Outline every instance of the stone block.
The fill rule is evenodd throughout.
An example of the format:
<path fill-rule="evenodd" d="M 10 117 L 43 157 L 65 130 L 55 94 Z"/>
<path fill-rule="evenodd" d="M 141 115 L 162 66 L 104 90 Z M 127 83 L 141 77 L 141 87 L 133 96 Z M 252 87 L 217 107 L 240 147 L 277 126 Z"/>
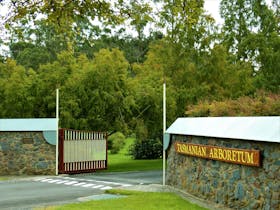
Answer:
<path fill-rule="evenodd" d="M 276 151 L 272 153 L 271 152 L 270 157 L 275 160 L 276 159 L 280 159 L 280 155 L 279 151 Z"/>
<path fill-rule="evenodd" d="M 4 142 L 0 142 L 0 151 L 6 152 L 10 150 L 10 147 L 8 143 Z"/>
<path fill-rule="evenodd" d="M 280 199 L 280 192 L 272 192 L 272 198 L 270 199 L 277 201 L 279 201 Z"/>
<path fill-rule="evenodd" d="M 243 199 L 245 194 L 243 184 L 240 182 L 239 182 L 236 187 L 235 189 L 235 193 L 233 194 L 235 194 L 235 198 L 239 200 L 242 200 Z"/>
<path fill-rule="evenodd" d="M 48 163 L 47 163 L 43 161 L 39 161 L 36 165 L 36 168 L 41 169 L 47 169 L 48 167 Z"/>
<path fill-rule="evenodd" d="M 264 210 L 271 210 L 271 207 L 269 203 L 265 203 L 264 208 Z"/>
<path fill-rule="evenodd" d="M 260 209 L 261 205 L 261 202 L 258 200 L 254 200 L 254 202 L 253 200 L 249 206 L 249 209 L 254 209 L 255 210 Z"/>
<path fill-rule="evenodd" d="M 280 160 L 278 160 L 274 162 L 274 165 L 279 166 L 280 166 Z M 279 151 L 279 153 L 280 153 L 280 152 Z"/>
<path fill-rule="evenodd" d="M 253 191 L 253 194 L 255 199 L 259 199 L 260 195 L 259 190 L 256 189 L 256 187 Z"/>

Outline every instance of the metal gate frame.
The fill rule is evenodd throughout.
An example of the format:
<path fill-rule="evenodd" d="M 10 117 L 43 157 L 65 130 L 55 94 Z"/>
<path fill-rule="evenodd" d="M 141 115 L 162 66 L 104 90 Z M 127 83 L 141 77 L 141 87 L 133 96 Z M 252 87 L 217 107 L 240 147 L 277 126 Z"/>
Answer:
<path fill-rule="evenodd" d="M 58 158 L 59 162 L 58 167 L 58 172 L 61 174 L 69 174 L 84 173 L 95 172 L 96 170 L 107 169 L 108 151 L 108 142 L 107 144 L 108 134 L 105 132 L 83 131 L 79 130 L 65 129 L 59 129 L 59 154 Z M 107 151 L 99 151 L 104 149 Z"/>

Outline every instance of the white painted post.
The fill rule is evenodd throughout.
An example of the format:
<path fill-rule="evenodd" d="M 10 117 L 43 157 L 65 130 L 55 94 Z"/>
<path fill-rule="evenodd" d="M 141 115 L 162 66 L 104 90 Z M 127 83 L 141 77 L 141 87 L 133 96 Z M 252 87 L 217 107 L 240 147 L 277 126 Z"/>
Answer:
<path fill-rule="evenodd" d="M 166 83 L 164 78 L 163 91 L 163 186 L 165 186 L 165 175 L 166 177 L 165 173 L 166 157 L 166 153 L 164 147 L 164 134 L 166 130 Z"/>
<path fill-rule="evenodd" d="M 56 175 L 58 175 L 58 149 L 59 139 L 58 141 L 59 135 L 59 89 L 56 89 L 56 121 L 57 125 L 56 138 Z"/>

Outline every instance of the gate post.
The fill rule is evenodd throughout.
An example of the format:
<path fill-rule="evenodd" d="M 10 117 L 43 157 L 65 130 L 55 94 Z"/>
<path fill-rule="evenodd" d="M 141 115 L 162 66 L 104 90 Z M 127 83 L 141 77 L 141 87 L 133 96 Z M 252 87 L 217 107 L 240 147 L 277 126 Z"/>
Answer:
<path fill-rule="evenodd" d="M 108 169 L 108 132 L 105 133 L 106 147 L 106 156 L 105 165 L 105 169 Z"/>
<path fill-rule="evenodd" d="M 58 167 L 59 171 L 57 172 L 61 173 L 64 173 L 65 169 L 64 171 L 64 147 L 65 133 L 65 129 L 59 129 L 59 140 L 58 144 L 59 152 L 58 157 L 59 163 Z"/>

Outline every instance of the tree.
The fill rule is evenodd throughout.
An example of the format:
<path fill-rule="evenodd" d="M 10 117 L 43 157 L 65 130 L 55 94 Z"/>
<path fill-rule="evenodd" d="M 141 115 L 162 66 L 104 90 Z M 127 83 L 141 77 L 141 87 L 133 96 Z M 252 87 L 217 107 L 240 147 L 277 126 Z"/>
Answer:
<path fill-rule="evenodd" d="M 83 57 L 84 61 L 76 63 L 80 66 L 79 74 L 73 74 L 68 79 L 64 88 L 65 93 L 63 99 L 64 97 L 65 102 L 62 115 L 62 121 L 65 126 L 70 127 L 74 127 L 80 129 L 106 130 L 111 132 L 116 131 L 122 131 L 123 133 L 127 133 L 129 129 L 129 119 L 131 116 L 131 108 L 134 104 L 134 99 L 130 93 L 131 89 L 128 83 L 128 64 L 121 51 L 115 49 L 109 50 L 104 48 L 94 55 L 94 60 L 90 61 L 86 61 Z M 73 119 L 73 121 L 69 121 L 68 118 Z"/>
<path fill-rule="evenodd" d="M 11 60 L 7 60 L 7 62 L 0 65 L 0 72 L 1 76 L 0 81 L 1 86 L 0 89 L 0 100 L 1 98 L 0 109 L 1 107 L 0 116 L 3 118 L 11 118 L 32 117 L 33 115 L 33 107 L 35 99 L 34 96 L 29 94 L 29 92 L 32 88 L 34 80 L 36 77 L 36 73 L 32 70 L 25 70 L 25 68 L 21 66 L 16 65 L 15 61 Z"/>
<path fill-rule="evenodd" d="M 204 5 L 204 1 L 190 0 L 181 0 L 177 1 L 171 0 L 164 0 L 164 4 L 163 9 L 161 13 L 161 19 L 163 26 L 167 28 L 168 37 L 169 37 L 172 43 L 176 43 L 180 46 L 178 54 L 184 53 L 186 51 L 190 51 L 194 50 L 194 54 L 196 50 L 200 51 L 204 51 L 210 48 L 210 43 L 214 40 L 210 38 L 216 31 L 215 27 L 214 20 L 211 16 L 205 14 L 203 7 Z"/>
<path fill-rule="evenodd" d="M 274 7 L 270 8 L 269 7 L 264 0 L 258 1 L 243 0 L 227 1 L 223 0 L 221 3 L 221 14 L 225 21 L 223 28 L 223 42 L 229 51 L 235 55 L 233 62 L 239 61 L 241 60 L 251 62 L 251 64 L 254 68 L 256 77 L 258 82 L 258 86 L 273 91 L 279 91 L 279 74 L 277 74 L 279 54 L 279 30 L 280 26 L 279 11 L 279 6 L 274 0 L 273 3 Z"/>
<path fill-rule="evenodd" d="M 174 57 L 173 57 L 168 54 L 169 50 L 165 44 L 168 44 L 163 40 L 158 40 L 153 43 L 150 47 L 150 49 L 147 55 L 147 58 L 144 63 L 139 64 L 135 63 L 132 67 L 134 77 L 130 80 L 133 84 L 133 94 L 135 98 L 136 102 L 136 106 L 134 112 L 133 125 L 134 129 L 141 131 L 139 137 L 137 134 L 136 136 L 140 141 L 150 139 L 155 139 L 162 135 L 162 122 L 158 119 L 162 119 L 162 107 L 163 101 L 162 92 L 162 88 L 164 77 L 168 85 L 167 86 L 167 93 L 168 97 L 167 102 L 167 114 L 168 123 L 171 123 L 174 119 L 176 115 L 176 105 L 175 99 L 176 95 L 175 93 L 176 89 L 174 88 L 173 83 L 169 75 L 164 76 L 164 72 L 173 64 Z"/>
<path fill-rule="evenodd" d="M 257 73 L 257 87 L 264 89 L 269 90 L 276 93 L 280 91 L 280 75 L 279 73 L 280 65 L 279 61 L 280 57 L 280 38 L 278 34 L 274 33 L 272 33 L 269 39 L 260 39 L 263 41 L 262 44 L 262 48 L 260 48 L 260 54 L 257 60 L 261 63 L 259 71 Z"/>
<path fill-rule="evenodd" d="M 131 20 L 130 23 L 130 25 L 134 26 L 138 35 L 138 40 L 142 40 L 144 37 L 144 32 L 143 34 L 144 29 L 147 24 L 148 23 L 153 21 L 153 20 L 150 14 L 152 13 L 152 9 L 150 5 L 147 3 L 139 4 L 138 1 L 132 0 L 130 0 L 130 6 L 128 9 L 128 15 Z"/>
<path fill-rule="evenodd" d="M 43 20 L 35 20 L 36 28 L 22 26 L 22 30 L 20 34 L 16 33 L 17 32 L 12 32 L 13 39 L 11 39 L 9 45 L 11 57 L 16 60 L 18 64 L 25 66 L 27 68 L 31 68 L 36 71 L 37 71 L 40 65 L 53 62 L 57 59 L 57 55 L 64 50 L 67 50 L 67 45 L 66 41 L 61 34 L 59 34 L 55 31 L 55 27 L 49 24 Z M 17 28 L 21 28 L 20 26 Z"/>
<path fill-rule="evenodd" d="M 55 117 L 56 97 L 56 89 L 64 87 L 67 80 L 80 66 L 77 66 L 75 57 L 68 51 L 62 51 L 58 56 L 57 60 L 51 63 L 48 63 L 40 66 L 38 70 L 38 75 L 35 81 L 35 85 L 31 92 L 36 98 L 33 113 L 35 117 Z"/>
<path fill-rule="evenodd" d="M 28 69 L 28 68 L 32 68 L 32 69 L 37 71 L 39 67 L 41 64 L 45 64 L 52 61 L 51 55 L 47 50 L 45 47 L 36 46 L 30 43 L 18 42 L 19 43 L 14 43 L 10 45 L 11 52 L 12 56 L 12 58 L 16 60 L 18 64 L 23 66 Z"/>
<path fill-rule="evenodd" d="M 134 62 L 140 63 L 144 62 L 147 53 L 149 49 L 149 44 L 154 41 L 160 39 L 163 35 L 160 33 L 154 33 L 147 37 L 144 37 L 141 39 L 136 38 L 129 35 L 122 34 L 122 32 L 115 35 L 111 34 L 111 30 L 108 31 L 109 33 L 100 29 L 99 33 L 96 37 L 92 42 L 92 47 L 89 41 L 85 41 L 76 46 L 75 52 L 78 54 L 84 53 L 90 58 L 94 58 L 94 53 L 96 53 L 102 49 L 110 49 L 117 48 L 121 50 L 124 54 L 128 62 L 131 64 L 136 63 Z"/>
<path fill-rule="evenodd" d="M 21 34 L 25 27 L 23 26 L 31 26 L 36 27 L 36 21 L 39 15 L 48 24 L 54 27 L 56 32 L 62 35 L 68 45 L 68 49 L 72 50 L 73 39 L 77 36 L 83 37 L 86 41 L 91 30 L 95 25 L 96 20 L 100 21 L 103 25 L 112 25 L 113 27 L 118 24 L 123 23 L 125 20 L 132 19 L 132 24 L 135 24 L 141 36 L 141 31 L 149 19 L 150 8 L 148 4 L 136 1 L 130 2 L 120 0 L 113 2 L 107 0 L 99 1 L 82 1 L 78 0 L 70 1 L 59 0 L 43 1 L 38 0 L 32 1 L 16 1 L 8 0 L 10 11 L 6 17 L 4 17 L 6 28 L 10 29 L 17 34 Z M 141 15 L 135 11 L 141 10 Z M 141 25 L 141 28 L 137 27 Z"/>

